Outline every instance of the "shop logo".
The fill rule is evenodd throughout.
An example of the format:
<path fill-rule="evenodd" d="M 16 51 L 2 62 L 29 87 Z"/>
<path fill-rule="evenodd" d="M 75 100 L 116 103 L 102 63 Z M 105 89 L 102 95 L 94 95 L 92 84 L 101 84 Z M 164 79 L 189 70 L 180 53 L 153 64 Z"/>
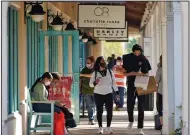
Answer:
<path fill-rule="evenodd" d="M 94 10 L 94 14 L 97 16 L 109 16 L 109 8 L 105 7 L 96 7 Z"/>

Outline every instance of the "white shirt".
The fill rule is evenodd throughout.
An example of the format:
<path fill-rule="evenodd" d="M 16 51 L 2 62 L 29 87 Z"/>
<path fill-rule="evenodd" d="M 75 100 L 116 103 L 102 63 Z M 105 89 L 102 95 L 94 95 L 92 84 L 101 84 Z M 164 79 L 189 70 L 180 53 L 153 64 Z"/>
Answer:
<path fill-rule="evenodd" d="M 97 74 L 96 79 L 101 78 L 99 83 L 95 86 L 94 86 L 95 78 L 95 72 L 93 72 L 92 76 L 89 83 L 90 87 L 94 87 L 95 87 L 94 92 L 94 93 L 104 95 L 114 92 L 113 91 L 114 88 L 114 91 L 118 91 L 118 87 L 116 85 L 115 77 L 112 71 L 111 70 L 112 78 L 108 69 L 106 75 L 106 76 L 103 77 L 98 71 Z M 113 90 L 112 88 L 113 86 Z"/>

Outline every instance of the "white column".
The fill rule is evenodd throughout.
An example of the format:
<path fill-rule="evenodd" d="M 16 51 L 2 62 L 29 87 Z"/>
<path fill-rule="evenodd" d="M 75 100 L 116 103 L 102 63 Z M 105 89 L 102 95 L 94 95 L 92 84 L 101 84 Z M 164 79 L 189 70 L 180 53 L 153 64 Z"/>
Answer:
<path fill-rule="evenodd" d="M 7 34 L 8 35 L 7 31 L 8 31 L 7 27 L 8 21 L 8 8 L 9 2 L 2 2 L 2 27 L 3 25 L 2 30 L 3 31 L 2 38 L 2 49 L 1 47 L 2 51 L 1 50 L 2 54 L 1 65 L 2 70 L 1 74 L 2 74 L 1 78 L 2 82 L 1 84 L 2 86 L 2 90 L 1 94 L 3 94 L 2 98 L 1 102 L 2 100 L 2 109 L 3 107 L 2 112 L 2 134 L 6 135 L 8 134 L 7 129 L 7 125 L 5 124 L 5 120 L 7 120 L 7 116 L 8 112 L 7 113 L 8 108 L 7 104 L 8 102 L 8 85 L 7 80 L 8 80 L 7 76 L 8 78 L 8 38 Z"/>
<path fill-rule="evenodd" d="M 174 86 L 173 88 L 174 82 L 173 70 L 174 62 L 173 64 L 174 58 L 174 52 L 173 33 L 174 33 L 173 26 L 173 14 L 171 11 L 171 7 L 170 2 L 166 2 L 166 16 L 162 21 L 162 39 L 163 57 L 163 79 L 162 77 L 163 83 L 163 124 L 163 132 L 164 134 L 168 134 L 173 131 L 173 124 L 174 122 L 172 118 L 173 118 L 174 108 L 174 94 L 173 96 L 174 90 Z"/>
<path fill-rule="evenodd" d="M 184 124 L 183 122 L 184 127 L 183 132 L 182 134 L 185 135 L 187 134 L 188 135 L 188 82 L 189 80 L 190 81 L 189 79 L 188 81 L 188 75 L 187 72 L 190 73 L 188 64 L 189 64 L 188 60 L 190 60 L 190 56 L 189 58 L 188 55 L 190 51 L 188 53 L 188 49 L 190 49 L 190 47 L 188 47 L 188 3 L 186 2 L 179 2 L 181 3 L 182 15 L 182 35 L 183 51 L 183 74 L 182 72 L 183 76 L 183 85 L 182 104 L 183 108 L 182 106 L 182 116 L 183 120 Z"/>
<path fill-rule="evenodd" d="M 180 117 L 182 116 L 181 109 L 177 107 L 182 105 L 182 75 L 183 71 L 182 64 L 183 59 L 182 58 L 182 25 L 181 18 L 182 20 L 181 13 L 181 6 L 180 2 L 173 2 L 172 5 L 173 3 L 174 20 L 174 55 L 175 59 L 174 64 L 174 84 L 175 108 L 175 127 L 176 129 L 180 127 L 179 120 L 180 122 Z"/>

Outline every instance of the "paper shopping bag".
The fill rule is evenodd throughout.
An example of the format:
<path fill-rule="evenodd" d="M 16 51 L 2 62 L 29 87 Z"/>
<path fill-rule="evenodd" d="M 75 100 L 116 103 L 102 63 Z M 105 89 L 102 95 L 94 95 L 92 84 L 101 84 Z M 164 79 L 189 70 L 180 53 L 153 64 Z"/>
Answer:
<path fill-rule="evenodd" d="M 157 91 L 157 87 L 155 77 L 153 76 L 149 76 L 149 81 L 148 86 L 146 90 L 144 90 L 141 88 L 136 88 L 138 96 L 139 95 L 144 95 L 153 93 Z"/>
<path fill-rule="evenodd" d="M 149 78 L 149 76 L 136 76 L 135 83 L 134 84 L 136 88 L 143 88 L 141 89 L 146 90 L 148 86 Z"/>

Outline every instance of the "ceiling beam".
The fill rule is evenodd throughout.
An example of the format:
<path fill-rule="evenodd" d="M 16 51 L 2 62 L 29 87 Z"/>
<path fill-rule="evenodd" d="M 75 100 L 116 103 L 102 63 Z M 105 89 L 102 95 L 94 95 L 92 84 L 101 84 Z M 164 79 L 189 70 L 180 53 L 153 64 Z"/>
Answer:
<path fill-rule="evenodd" d="M 139 16 L 143 16 L 144 15 L 144 11 L 140 11 L 135 9 L 131 9 L 127 8 L 126 11 L 128 13 L 134 14 Z"/>

